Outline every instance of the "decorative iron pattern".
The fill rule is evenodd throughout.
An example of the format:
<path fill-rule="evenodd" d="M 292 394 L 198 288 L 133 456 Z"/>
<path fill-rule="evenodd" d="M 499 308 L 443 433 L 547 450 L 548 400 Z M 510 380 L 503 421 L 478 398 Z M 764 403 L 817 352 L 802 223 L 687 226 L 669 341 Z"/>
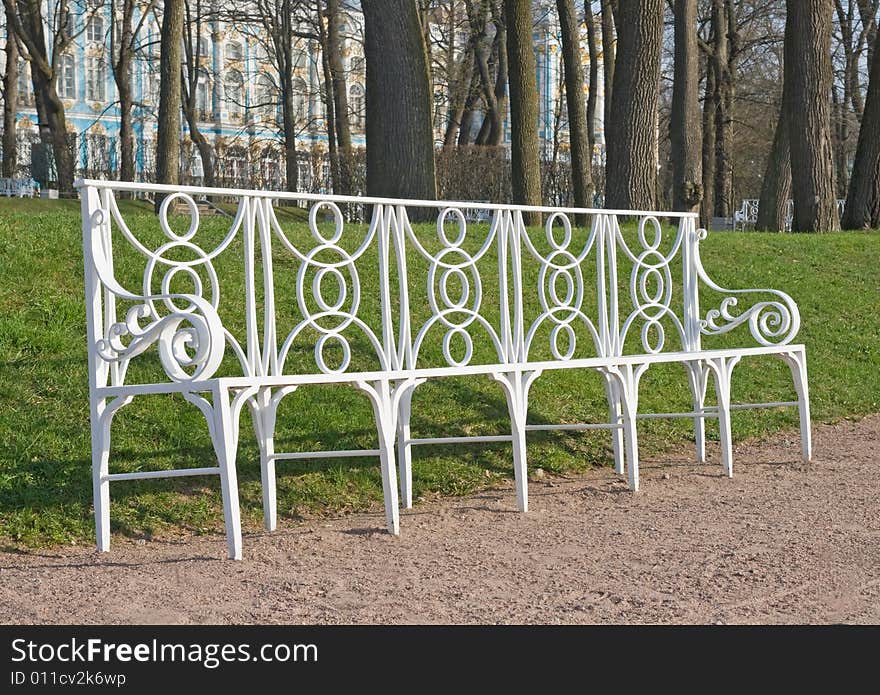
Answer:
<path fill-rule="evenodd" d="M 216 372 L 228 346 L 241 365 L 243 376 L 283 376 L 293 343 L 308 328 L 319 334 L 313 342 L 315 374 L 347 373 L 352 361 L 351 331 L 359 331 L 371 346 L 379 370 L 416 369 L 429 331 L 442 330 L 442 358 L 448 367 L 465 367 L 473 361 L 475 340 L 489 340 L 496 365 L 528 361 L 542 326 L 550 326 L 548 349 L 554 360 L 567 361 L 577 357 L 577 326 L 585 327 L 597 356 L 623 355 L 628 334 L 637 330 L 642 350 L 651 355 L 666 349 L 668 326 L 675 328 L 677 350 L 699 350 L 700 336 L 720 335 L 746 323 L 759 346 L 786 345 L 796 336 L 800 322 L 797 306 L 789 296 L 777 290 L 728 290 L 711 281 L 700 262 L 698 246 L 707 231 L 695 229 L 693 218 L 680 215 L 677 229 L 664 228 L 659 213 L 639 214 L 634 241 L 625 239 L 617 214 L 590 210 L 590 231 L 578 245 L 573 240 L 571 211 L 547 209 L 544 230 L 548 251 L 538 250 L 524 223 L 520 208 L 495 205 L 489 225 L 476 223 L 467 205 L 437 204 L 436 233 L 440 250 L 429 250 L 409 220 L 406 203 L 376 201 L 368 228 L 347 222 L 339 204 L 363 199 L 311 199 L 308 220 L 310 243 L 291 238 L 278 221 L 272 197 L 239 194 L 237 212 L 224 238 L 210 249 L 199 244 L 199 208 L 190 192 L 176 192 L 164 198 L 157 217 L 165 242 L 151 249 L 130 230 L 118 208 L 112 184 L 88 189 L 89 211 L 85 242 L 102 290 L 103 325 L 93 348 L 103 361 L 114 364 L 111 383 L 122 385 L 129 361 L 155 344 L 167 376 L 174 381 L 205 380 Z M 245 246 L 246 340 L 241 344 L 223 325 L 220 315 L 220 282 L 213 261 L 237 239 Z M 300 319 L 285 336 L 276 336 L 277 311 L 274 293 L 273 240 L 296 260 L 296 298 Z M 145 259 L 141 291 L 122 287 L 114 274 L 110 225 Z M 431 316 L 414 326 L 410 306 L 407 249 L 414 250 L 429 266 L 424 281 Z M 359 264 L 370 250 L 378 252 L 381 316 L 363 317 Z M 523 265 L 538 263 L 537 299 L 541 311 L 523 325 Z M 696 284 L 729 295 L 719 306 L 700 315 Z M 483 294 L 484 274 L 489 266 L 498 274 L 500 306 L 486 307 Z M 672 263 L 683 262 L 683 307 L 674 306 Z M 190 220 L 185 232 L 177 233 L 167 219 L 173 205 L 185 207 Z M 740 295 L 762 292 L 774 296 L 737 313 Z M 627 311 L 618 292 L 618 274 L 627 270 L 629 265 Z M 598 311 L 590 316 L 584 308 L 587 292 L 597 292 Z M 584 275 L 585 263 L 596 267 L 596 287 L 588 287 Z M 172 283 L 184 277 L 192 289 L 187 293 L 171 292 Z M 121 318 L 116 316 L 116 300 L 134 302 Z M 332 345 L 342 356 L 332 366 L 325 355 Z M 395 272 L 400 296 L 393 302 L 390 289 Z M 261 336 L 256 315 L 258 303 L 264 309 Z M 173 252 L 188 252 L 190 260 L 174 260 Z M 498 258 L 497 267 L 485 263 L 492 250 Z M 330 217 L 329 230 L 321 227 L 321 217 Z"/>

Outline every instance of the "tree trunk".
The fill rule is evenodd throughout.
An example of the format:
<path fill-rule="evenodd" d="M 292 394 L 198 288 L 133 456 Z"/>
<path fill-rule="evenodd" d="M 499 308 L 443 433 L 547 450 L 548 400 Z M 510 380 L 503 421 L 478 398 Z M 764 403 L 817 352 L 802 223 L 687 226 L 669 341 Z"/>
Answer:
<path fill-rule="evenodd" d="M 655 207 L 657 134 L 656 124 L 660 82 L 660 65 L 663 25 L 663 0 L 618 0 L 618 44 L 608 138 L 606 181 L 606 208 L 617 209 L 649 210 Z"/>
<path fill-rule="evenodd" d="M 602 0 L 601 7 L 601 25 L 603 68 L 604 98 L 603 131 L 605 135 L 606 149 L 608 140 L 607 136 L 611 122 L 611 113 L 616 57 L 616 38 L 614 14 L 611 0 Z"/>
<path fill-rule="evenodd" d="M 446 130 L 444 136 L 444 148 L 453 146 L 457 143 L 465 111 L 465 101 L 471 90 L 471 83 L 474 72 L 474 58 L 471 50 L 466 50 L 454 71 L 455 77 L 450 83 L 450 100 Z"/>
<path fill-rule="evenodd" d="M 322 0 L 317 0 L 316 4 L 317 12 L 319 44 L 324 48 L 321 52 L 321 64 L 324 83 L 323 98 L 325 109 L 325 123 L 330 163 L 330 172 L 333 192 L 337 194 L 349 194 L 350 186 L 343 173 L 343 168 L 347 167 L 347 156 L 344 162 L 337 145 L 337 116 L 335 92 L 337 86 L 333 79 L 333 70 L 331 66 L 328 31 L 325 27 L 323 19 L 324 14 Z M 335 14 L 331 14 L 328 9 L 327 16 L 329 25 L 335 22 Z M 349 134 L 350 142 L 350 130 L 346 124 Z"/>
<path fill-rule="evenodd" d="M 282 120 L 284 135 L 284 144 L 287 190 L 291 192 L 296 192 L 298 187 L 298 157 L 296 145 L 296 118 L 293 89 L 293 79 L 292 72 L 288 70 L 281 73 L 280 79 L 282 110 Z"/>
<path fill-rule="evenodd" d="M 580 47 L 580 33 L 573 0 L 557 0 L 557 7 L 561 31 L 565 84 L 571 151 L 571 172 L 575 206 L 587 208 L 592 206 L 593 198 L 593 189 L 590 145 L 587 133 L 588 124 L 584 94 L 584 78 Z M 577 220 L 581 226 L 586 223 L 586 218 Z"/>
<path fill-rule="evenodd" d="M 503 118 L 500 111 L 495 89 L 497 80 L 492 77 L 489 66 L 490 55 L 495 53 L 497 65 L 499 35 L 496 31 L 495 41 L 491 45 L 487 33 L 487 18 L 485 14 L 485 6 L 476 11 L 472 3 L 468 1 L 468 9 L 471 27 L 477 29 L 474 44 L 475 65 L 478 70 L 486 112 L 475 143 L 479 145 L 489 144 L 488 139 L 491 132 L 501 133 Z"/>
<path fill-rule="evenodd" d="M 715 140 L 716 152 L 714 204 L 716 217 L 732 218 L 734 206 L 733 202 L 732 177 L 733 117 L 732 113 L 733 95 L 732 53 L 728 34 L 730 29 L 727 4 L 730 0 L 713 0 L 712 19 L 714 34 L 713 69 L 715 73 Z"/>
<path fill-rule="evenodd" d="M 18 104 L 18 82 L 19 54 L 16 40 L 10 20 L 7 16 L 6 27 L 6 41 L 5 45 L 6 57 L 6 65 L 3 80 L 4 107 L 3 112 L 2 166 L 0 173 L 4 178 L 14 178 L 16 170 L 17 160 L 16 115 Z M 6 9 L 7 15 L 10 10 Z"/>
<path fill-rule="evenodd" d="M 769 154 L 762 183 L 757 219 L 755 229 L 761 231 L 783 231 L 785 228 L 787 204 L 791 193 L 791 173 L 788 124 L 788 119 L 783 106 L 776 126 L 772 148 Z"/>
<path fill-rule="evenodd" d="M 513 202 L 517 204 L 541 205 L 541 179 L 538 140 L 538 103 L 536 77 L 536 65 L 533 41 L 533 17 L 530 3 L 516 0 L 504 0 L 505 22 L 507 29 L 507 47 L 509 66 L 511 129 L 511 179 Z M 530 213 L 524 216 L 526 224 L 540 224 L 540 214 Z"/>
<path fill-rule="evenodd" d="M 785 88 L 786 108 L 789 118 L 789 127 L 794 208 L 793 231 L 803 232 L 835 230 L 839 228 L 835 196 L 833 158 L 830 124 L 830 90 L 832 78 L 830 47 L 832 6 L 830 0 L 787 0 L 787 11 L 785 37 L 785 81 L 791 85 Z"/>
<path fill-rule="evenodd" d="M 476 114 L 476 109 L 480 96 L 480 79 L 478 71 L 476 69 L 476 57 L 472 54 L 471 76 L 467 93 L 462 110 L 462 114 L 458 130 L 458 147 L 470 145 L 471 132 Z"/>
<path fill-rule="evenodd" d="M 432 119 L 432 99 L 426 49 L 415 0 L 362 0 L 365 29 L 366 81 L 367 195 L 428 200 L 436 199 L 436 187 Z"/>
<path fill-rule="evenodd" d="M 16 34 L 26 48 L 31 68 L 31 75 L 39 121 L 39 130 L 42 143 L 52 149 L 55 162 L 57 186 L 61 192 L 72 193 L 75 168 L 75 162 L 67 129 L 64 105 L 57 93 L 56 86 L 57 81 L 56 62 L 59 48 L 65 47 L 57 41 L 54 45 L 51 59 L 46 44 L 46 24 L 44 20 L 42 4 L 36 0 L 21 0 L 17 4 L 12 0 L 4 0 L 7 21 L 11 23 Z M 60 3 L 55 12 L 60 15 L 67 7 Z M 50 21 L 50 28 L 56 26 Z"/>
<path fill-rule="evenodd" d="M 703 227 L 708 229 L 714 216 L 715 207 L 714 203 L 715 167 L 716 160 L 715 155 L 715 74 L 712 64 L 711 56 L 708 56 L 706 66 L 706 75 L 702 117 L 702 182 L 703 198 L 701 208 L 700 222 Z"/>
<path fill-rule="evenodd" d="M 339 0 L 327 0 L 328 27 L 327 32 L 327 52 L 329 65 L 332 78 L 337 141 L 339 149 L 345 156 L 351 149 L 352 145 L 347 95 L 347 83 L 342 61 L 341 46 L 341 38 L 339 32 Z"/>
<path fill-rule="evenodd" d="M 490 146 L 501 146 L 504 136 L 504 122 L 506 115 L 508 94 L 509 72 L 507 44 L 507 32 L 501 8 L 493 3 L 493 15 L 496 27 L 497 66 L 495 88 L 494 92 L 499 119 L 492 122 L 492 128 L 486 144 Z"/>
<path fill-rule="evenodd" d="M 185 0 L 165 0 L 162 20 L 160 46 L 160 89 L 156 162 L 158 183 L 167 184 L 177 184 L 179 180 L 181 113 L 181 78 L 184 4 Z"/>
<path fill-rule="evenodd" d="M 674 29 L 675 39 L 674 76 L 671 118 L 671 136 L 673 179 L 673 209 L 679 211 L 697 211 L 702 200 L 702 182 L 701 137 L 700 128 L 698 51 L 696 30 L 697 14 L 697 0 L 674 0 Z"/>
<path fill-rule="evenodd" d="M 591 0 L 586 0 L 584 4 L 585 8 L 585 26 L 587 34 L 589 61 L 589 77 L 587 107 L 587 134 L 591 161 L 595 151 L 596 137 L 595 127 L 597 102 L 599 85 L 598 78 L 598 59 L 599 51 L 597 46 L 595 20 L 593 13 Z"/>
<path fill-rule="evenodd" d="M 841 226 L 845 229 L 866 229 L 880 227 L 880 60 L 872 61 L 868 88 L 851 177 Z M 876 56 L 879 35 L 875 33 L 874 51 Z"/>
<path fill-rule="evenodd" d="M 877 32 L 877 20 L 876 16 L 878 8 L 878 4 L 877 0 L 857 0 L 857 5 L 863 26 L 867 27 L 866 37 L 868 69 L 870 71 L 873 65 L 873 57 L 875 48 Z"/>

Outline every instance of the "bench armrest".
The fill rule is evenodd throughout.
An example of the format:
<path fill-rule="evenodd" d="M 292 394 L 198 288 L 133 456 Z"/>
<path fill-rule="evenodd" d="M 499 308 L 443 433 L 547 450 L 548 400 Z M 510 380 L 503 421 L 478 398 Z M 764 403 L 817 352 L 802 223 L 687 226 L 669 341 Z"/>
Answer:
<path fill-rule="evenodd" d="M 160 294 L 140 297 L 122 295 L 122 298 L 143 301 L 127 310 L 124 321 L 111 324 L 107 329 L 105 338 L 96 341 L 95 346 L 98 355 L 105 361 L 125 363 L 144 352 L 153 345 L 157 345 L 161 364 L 168 377 L 176 383 L 208 379 L 217 371 L 223 359 L 226 337 L 218 313 L 210 303 L 198 296 L 186 294 Z M 157 301 L 172 309 L 169 313 L 159 316 L 155 308 Z M 175 302 L 188 303 L 179 309 Z"/>
<path fill-rule="evenodd" d="M 730 289 L 719 286 L 709 277 L 702 265 L 699 253 L 699 243 L 694 256 L 698 278 L 707 286 L 713 290 L 725 295 L 743 295 L 756 294 L 769 295 L 773 298 L 757 302 L 744 311 L 735 312 L 739 303 L 737 296 L 728 296 L 723 300 L 718 308 L 709 310 L 698 322 L 701 335 L 720 335 L 731 331 L 747 322 L 753 338 L 762 346 L 778 346 L 790 343 L 799 331 L 800 325 L 800 314 L 796 303 L 787 293 L 773 289 Z M 705 238 L 707 234 L 706 229 L 698 229 L 696 233 L 697 242 Z"/>

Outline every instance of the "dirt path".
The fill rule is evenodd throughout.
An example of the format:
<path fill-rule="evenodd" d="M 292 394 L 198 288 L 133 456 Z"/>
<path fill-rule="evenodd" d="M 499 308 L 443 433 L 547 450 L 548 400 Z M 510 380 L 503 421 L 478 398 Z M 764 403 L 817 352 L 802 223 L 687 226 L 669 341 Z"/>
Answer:
<path fill-rule="evenodd" d="M 403 514 L 400 539 L 380 532 L 381 514 L 357 515 L 245 537 L 245 561 L 238 563 L 222 560 L 226 546 L 220 537 L 144 544 L 114 538 L 113 551 L 101 556 L 91 550 L 65 549 L 26 554 L 0 553 L 0 615 L 5 623 L 428 623 L 880 623 L 880 419 L 880 415 L 815 429 L 815 463 L 802 466 L 795 432 L 741 445 L 735 451 L 736 478 L 725 479 L 718 464 L 691 465 L 689 452 L 643 463 L 643 490 L 634 497 L 609 469 L 574 478 L 536 480 L 531 484 L 531 510 L 526 516 L 515 512 L 513 488 L 421 505 Z"/>

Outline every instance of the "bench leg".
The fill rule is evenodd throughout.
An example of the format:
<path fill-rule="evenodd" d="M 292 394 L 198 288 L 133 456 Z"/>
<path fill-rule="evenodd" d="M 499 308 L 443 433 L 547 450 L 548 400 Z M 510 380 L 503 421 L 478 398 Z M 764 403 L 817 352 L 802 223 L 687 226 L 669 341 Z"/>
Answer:
<path fill-rule="evenodd" d="M 412 447 L 410 443 L 411 435 L 410 423 L 411 417 L 411 401 L 416 386 L 424 382 L 424 379 L 420 379 L 410 385 L 406 384 L 397 387 L 405 390 L 401 393 L 398 411 L 397 432 L 397 449 L 399 473 L 400 497 L 402 506 L 408 509 L 412 507 L 413 502 L 412 479 Z"/>
<path fill-rule="evenodd" d="M 628 364 L 619 366 L 608 367 L 601 370 L 614 384 L 622 409 L 621 413 L 626 462 L 627 480 L 629 489 L 635 493 L 639 490 L 639 466 L 637 429 L 638 391 L 640 378 L 648 366 L 647 364 L 637 365 Z"/>
<path fill-rule="evenodd" d="M 107 477 L 109 473 L 109 458 L 111 439 L 111 422 L 116 412 L 123 406 L 131 402 L 132 396 L 117 397 L 108 404 L 105 399 L 99 399 L 93 402 L 90 412 L 91 418 L 91 434 L 93 481 L 93 497 L 97 548 L 99 552 L 108 552 L 110 545 L 110 510 L 109 481 Z"/>
<path fill-rule="evenodd" d="M 812 458 L 811 423 L 807 374 L 806 355 L 803 349 L 789 351 L 781 355 L 791 369 L 795 387 L 798 397 L 799 418 L 803 460 L 809 464 Z"/>
<path fill-rule="evenodd" d="M 615 464 L 615 473 L 622 475 L 625 471 L 624 462 L 624 435 L 622 427 L 622 406 L 617 385 L 613 378 L 603 372 L 603 378 L 605 382 L 605 389 L 609 407 L 609 416 L 610 424 L 619 425 L 611 430 L 612 446 Z"/>
<path fill-rule="evenodd" d="M 714 375 L 718 402 L 719 436 L 723 471 L 729 477 L 733 477 L 733 461 L 730 411 L 731 389 L 731 375 L 733 369 L 739 361 L 739 357 L 724 357 L 711 360 L 708 363 Z"/>
<path fill-rule="evenodd" d="M 216 388 L 213 395 L 214 404 L 214 421 L 212 430 L 212 439 L 219 467 L 228 553 L 230 559 L 242 560 L 242 541 L 236 463 L 238 436 L 238 418 L 233 416 L 229 393 L 224 389 Z"/>
<path fill-rule="evenodd" d="M 518 372 L 496 373 L 491 376 L 504 387 L 511 422 L 512 444 L 514 464 L 514 472 L 518 510 L 522 512 L 528 512 L 528 492 L 526 430 L 528 403 L 528 392 L 533 381 L 540 375 L 540 370 L 531 372 Z"/>
<path fill-rule="evenodd" d="M 685 367 L 687 371 L 689 384 L 692 396 L 693 411 L 701 413 L 705 406 L 705 399 L 708 382 L 708 368 L 701 361 L 685 363 Z M 705 430 L 705 418 L 702 414 L 694 417 L 694 434 L 696 459 L 698 463 L 705 463 L 706 459 Z"/>
<path fill-rule="evenodd" d="M 387 381 L 366 382 L 360 381 L 357 386 L 368 395 L 372 404 L 377 428 L 386 522 L 387 530 L 393 535 L 399 535 L 399 511 L 398 488 L 395 461 L 395 442 L 397 411 L 395 395 Z"/>
<path fill-rule="evenodd" d="M 264 516 L 264 525 L 267 531 L 275 531 L 277 527 L 277 492 L 274 436 L 277 418 L 277 409 L 282 398 L 296 390 L 298 386 L 287 386 L 276 389 L 261 389 L 251 404 L 255 435 L 260 449 L 262 497 Z"/>

